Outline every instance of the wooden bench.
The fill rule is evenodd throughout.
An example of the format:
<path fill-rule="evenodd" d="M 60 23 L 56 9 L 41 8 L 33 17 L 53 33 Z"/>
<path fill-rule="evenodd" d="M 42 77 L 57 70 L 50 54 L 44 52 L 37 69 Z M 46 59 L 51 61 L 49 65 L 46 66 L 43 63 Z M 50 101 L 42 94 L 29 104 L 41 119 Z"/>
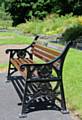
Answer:
<path fill-rule="evenodd" d="M 7 48 L 6 53 L 10 53 L 9 64 L 7 80 L 8 78 L 9 82 L 14 75 L 15 77 L 15 73 L 19 71 L 23 77 L 25 81 L 25 84 L 23 84 L 24 88 L 21 100 L 22 108 L 21 116 L 22 114 L 22 116 L 31 111 L 37 110 L 52 109 L 59 110 L 63 112 L 63 113 L 67 113 L 66 105 L 65 100 L 63 84 L 62 78 L 63 79 L 62 75 L 63 73 L 63 68 L 66 55 L 69 49 L 72 44 L 72 41 L 68 42 L 64 49 L 60 50 L 59 47 L 57 47 L 55 46 L 56 49 L 52 49 L 42 45 L 41 44 L 37 42 L 39 38 L 39 36 L 36 36 L 32 44 L 29 46 L 23 49 L 8 49 Z M 40 59 L 40 62 L 36 62 L 39 61 Z M 22 85 L 17 85 L 20 86 Z M 20 80 L 21 82 L 21 79 Z"/>

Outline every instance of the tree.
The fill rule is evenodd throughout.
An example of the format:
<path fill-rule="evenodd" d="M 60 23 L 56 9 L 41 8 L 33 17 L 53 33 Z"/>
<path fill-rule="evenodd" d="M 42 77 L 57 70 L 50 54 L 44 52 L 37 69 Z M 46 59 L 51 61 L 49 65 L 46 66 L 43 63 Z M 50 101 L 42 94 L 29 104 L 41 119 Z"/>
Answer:
<path fill-rule="evenodd" d="M 6 10 L 6 12 L 9 12 L 12 17 L 13 21 L 13 26 L 15 26 L 20 23 L 25 22 L 25 21 L 33 18 L 34 17 L 38 18 L 37 17 L 40 19 L 42 19 L 49 13 L 51 13 L 53 6 L 52 1 L 54 0 L 35 0 L 37 1 L 31 0 L 32 1 L 28 0 L 12 0 L 14 1 L 10 1 L 8 6 Z"/>
<path fill-rule="evenodd" d="M 55 0 L 55 4 L 54 11 L 60 14 L 60 15 L 64 15 L 72 12 L 74 15 L 82 15 L 82 0 Z"/>
<path fill-rule="evenodd" d="M 23 23 L 27 20 L 29 20 L 33 18 L 34 17 L 38 18 L 42 20 L 44 19 L 44 16 L 45 18 L 47 14 L 54 13 L 54 12 L 60 14 L 58 15 L 63 15 L 73 12 L 73 14 L 78 15 L 82 15 L 82 1 L 80 0 L 35 0 L 37 1 L 33 0 L 11 0 L 13 1 L 9 0 L 4 0 L 7 1 L 8 1 L 8 7 L 6 8 L 6 12 L 10 13 L 11 17 L 12 15 L 13 22 L 13 26 L 15 26 L 21 23 Z"/>
<path fill-rule="evenodd" d="M 53 11 L 61 15 L 64 15 L 69 13 L 73 11 L 74 1 L 75 0 L 55 0 L 55 6 Z"/>
<path fill-rule="evenodd" d="M 74 4 L 73 11 L 74 15 L 82 15 L 82 1 L 80 0 L 76 0 L 78 1 Z"/>

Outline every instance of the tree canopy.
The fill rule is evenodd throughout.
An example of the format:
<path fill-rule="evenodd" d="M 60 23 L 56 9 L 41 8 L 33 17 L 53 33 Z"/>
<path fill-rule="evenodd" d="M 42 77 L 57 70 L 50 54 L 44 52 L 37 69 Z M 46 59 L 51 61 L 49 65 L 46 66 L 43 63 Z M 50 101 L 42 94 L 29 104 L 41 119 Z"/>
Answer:
<path fill-rule="evenodd" d="M 20 23 L 25 22 L 25 21 L 33 18 L 34 17 L 41 19 L 43 19 L 47 14 L 51 13 L 53 8 L 54 2 L 54 0 L 35 0 L 37 1 L 31 0 L 32 1 L 28 0 L 12 0 L 14 1 L 10 1 L 6 11 L 10 13 L 14 22 L 13 23 L 14 26 Z"/>
<path fill-rule="evenodd" d="M 13 1 L 9 0 L 5 0 L 6 2 L 8 1 L 7 7 L 6 8 L 6 12 L 9 12 L 12 17 L 13 21 L 13 26 L 15 26 L 26 21 L 27 20 L 29 20 L 33 18 L 33 17 L 41 19 L 45 19 L 43 18 L 46 17 L 47 14 L 54 13 L 54 12 L 60 14 L 58 15 L 63 15 L 67 14 L 71 12 L 73 12 L 74 15 L 82 15 L 82 1 L 80 0 L 35 0 L 37 1 L 31 0 L 11 0 Z"/>

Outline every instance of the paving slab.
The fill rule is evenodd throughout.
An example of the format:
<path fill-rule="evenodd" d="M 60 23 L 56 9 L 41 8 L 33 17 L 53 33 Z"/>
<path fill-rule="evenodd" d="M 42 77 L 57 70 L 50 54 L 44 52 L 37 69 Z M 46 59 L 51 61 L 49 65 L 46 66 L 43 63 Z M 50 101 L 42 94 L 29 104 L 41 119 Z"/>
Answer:
<path fill-rule="evenodd" d="M 26 118 L 19 118 L 19 114 L 21 113 L 21 106 L 16 105 L 20 102 L 20 100 L 12 84 L 12 82 L 6 83 L 6 73 L 0 73 L 0 120 L 51 120 L 49 119 L 54 120 L 73 120 L 70 115 L 71 114 L 62 114 L 61 112 L 53 110 L 47 110 L 39 111 L 28 113 Z"/>

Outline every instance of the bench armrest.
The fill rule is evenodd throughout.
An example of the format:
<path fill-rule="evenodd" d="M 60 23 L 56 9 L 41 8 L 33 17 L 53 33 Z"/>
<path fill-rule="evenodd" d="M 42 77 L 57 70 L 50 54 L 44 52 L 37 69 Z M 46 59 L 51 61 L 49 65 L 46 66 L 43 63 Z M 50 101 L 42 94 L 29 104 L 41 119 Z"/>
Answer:
<path fill-rule="evenodd" d="M 6 54 L 10 53 L 10 58 L 14 58 L 14 57 L 16 54 L 18 58 L 26 58 L 24 57 L 28 54 L 30 58 L 32 58 L 32 54 L 25 48 L 21 49 L 8 49 L 4 52 L 6 52 Z M 29 49 L 31 46 L 28 46 Z"/>
<path fill-rule="evenodd" d="M 46 65 L 50 65 L 49 61 L 48 63 L 40 63 L 28 64 L 23 64 L 21 65 L 21 69 L 25 67 L 34 66 L 39 66 Z"/>
<path fill-rule="evenodd" d="M 24 69 L 27 68 L 35 66 L 33 67 L 35 67 L 48 66 L 52 66 L 52 64 L 48 62 L 49 63 L 45 63 L 41 64 L 43 63 L 40 63 L 36 64 L 38 63 L 30 64 L 22 64 L 20 67 L 20 69 Z"/>
<path fill-rule="evenodd" d="M 16 52 L 20 50 L 23 50 L 21 49 L 8 49 L 5 51 L 7 55 L 9 52 L 16 51 Z"/>
<path fill-rule="evenodd" d="M 22 51 L 23 49 L 24 51 L 32 46 L 30 44 L 28 47 L 20 49 L 8 49 L 5 51 L 7 55 L 9 52 L 15 51 L 14 52 Z"/>
<path fill-rule="evenodd" d="M 25 52 L 28 48 L 32 47 L 32 46 L 39 37 L 38 35 L 36 36 L 35 37 L 33 43 L 27 47 L 26 47 L 22 49 L 8 49 L 5 51 L 7 55 L 9 52 L 15 51 L 16 52 L 24 50 Z"/>
<path fill-rule="evenodd" d="M 49 77 L 52 73 L 52 64 L 46 63 L 42 64 L 25 64 L 21 65 L 20 69 L 23 70 L 26 68 L 27 70 L 27 74 L 28 72 L 27 77 L 27 78 L 31 78 L 33 76 L 43 78 Z"/>

